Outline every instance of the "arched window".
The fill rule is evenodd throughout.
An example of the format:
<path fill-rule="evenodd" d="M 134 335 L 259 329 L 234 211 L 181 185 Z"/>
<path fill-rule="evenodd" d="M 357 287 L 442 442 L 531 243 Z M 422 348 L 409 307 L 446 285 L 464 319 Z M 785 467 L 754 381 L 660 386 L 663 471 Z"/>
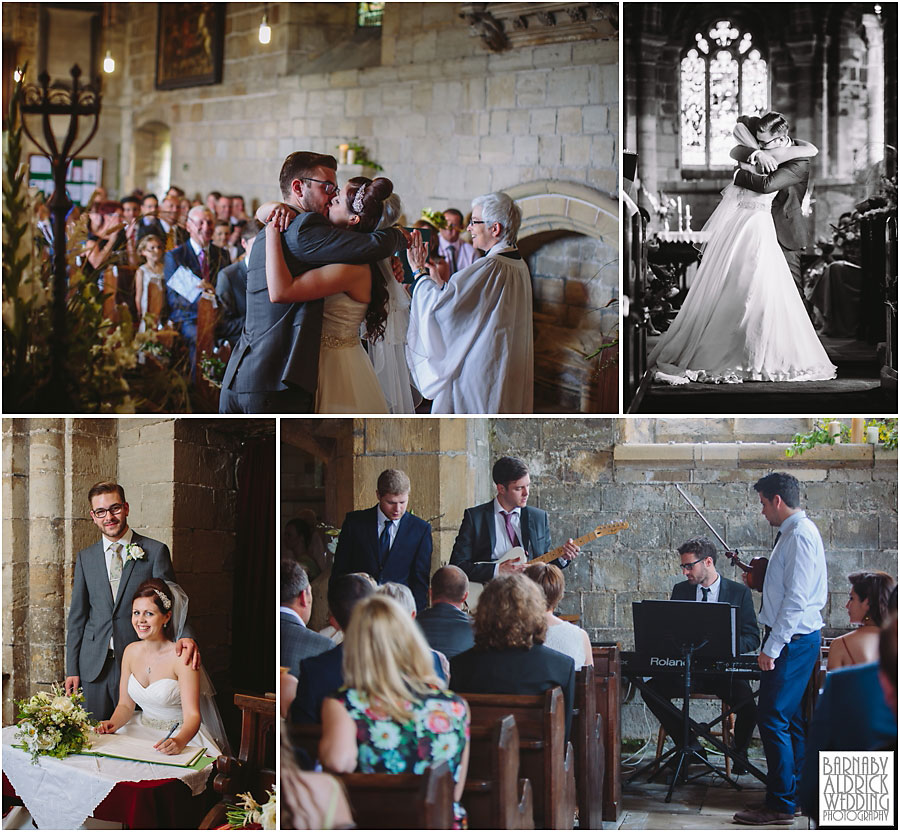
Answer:
<path fill-rule="evenodd" d="M 708 29 L 695 33 L 694 44 L 685 49 L 680 66 L 681 159 L 683 168 L 729 166 L 733 164 L 728 155 L 733 144 L 732 133 L 738 115 L 760 115 L 768 111 L 769 91 L 768 63 L 760 47 L 754 44 L 752 34 L 736 27 L 728 20 L 716 20 Z"/>

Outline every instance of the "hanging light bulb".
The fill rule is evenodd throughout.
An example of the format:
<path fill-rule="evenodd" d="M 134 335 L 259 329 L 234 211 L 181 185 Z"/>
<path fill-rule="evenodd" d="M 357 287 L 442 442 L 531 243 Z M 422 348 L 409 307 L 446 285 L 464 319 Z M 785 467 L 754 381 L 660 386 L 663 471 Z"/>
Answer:
<path fill-rule="evenodd" d="M 268 44 L 271 40 L 271 28 L 267 21 L 267 15 L 264 13 L 259 29 L 258 37 L 261 44 Z"/>
<path fill-rule="evenodd" d="M 17 83 L 21 81 L 23 77 L 22 71 L 20 67 L 16 67 L 13 74 L 14 81 Z"/>
<path fill-rule="evenodd" d="M 111 55 L 110 49 L 108 49 L 105 56 L 103 63 L 103 68 L 105 73 L 110 74 L 115 71 L 115 62 Z"/>

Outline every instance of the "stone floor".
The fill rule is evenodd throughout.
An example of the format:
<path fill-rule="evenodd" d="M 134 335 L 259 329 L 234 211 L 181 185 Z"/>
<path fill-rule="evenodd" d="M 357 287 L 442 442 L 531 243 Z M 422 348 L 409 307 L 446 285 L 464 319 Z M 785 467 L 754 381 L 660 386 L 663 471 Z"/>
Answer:
<path fill-rule="evenodd" d="M 733 822 L 732 815 L 749 803 L 762 802 L 766 788 L 749 773 L 736 778 L 741 790 L 736 790 L 714 775 L 708 774 L 693 782 L 676 787 L 670 804 L 664 802 L 668 787 L 662 774 L 655 782 L 647 783 L 645 775 L 635 782 L 623 782 L 623 809 L 617 824 L 604 824 L 604 828 L 626 830 L 697 830 L 731 828 L 745 828 Z M 798 817 L 792 826 L 769 826 L 756 828 L 807 829 L 810 825 L 805 817 Z M 760 748 L 751 750 L 751 761 L 761 770 L 765 771 L 765 759 Z M 623 769 L 623 781 L 636 769 L 630 768 L 627 772 Z M 691 767 L 691 774 L 700 773 L 700 767 Z"/>

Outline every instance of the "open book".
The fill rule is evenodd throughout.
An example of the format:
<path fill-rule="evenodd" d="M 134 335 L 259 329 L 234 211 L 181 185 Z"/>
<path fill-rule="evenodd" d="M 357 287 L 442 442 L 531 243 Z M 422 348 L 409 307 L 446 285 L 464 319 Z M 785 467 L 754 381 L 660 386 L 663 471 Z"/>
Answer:
<path fill-rule="evenodd" d="M 93 736 L 90 748 L 79 753 L 95 756 L 103 756 L 121 759 L 181 767 L 192 767 L 205 755 L 206 747 L 188 746 L 178 755 L 168 755 L 157 751 L 150 740 L 115 734 L 98 734 Z"/>

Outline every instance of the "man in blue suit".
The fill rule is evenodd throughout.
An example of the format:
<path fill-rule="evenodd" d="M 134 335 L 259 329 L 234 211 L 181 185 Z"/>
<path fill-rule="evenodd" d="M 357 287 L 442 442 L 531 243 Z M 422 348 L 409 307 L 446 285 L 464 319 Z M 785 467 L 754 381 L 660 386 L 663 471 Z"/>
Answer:
<path fill-rule="evenodd" d="M 502 457 L 493 466 L 492 477 L 497 489 L 497 496 L 492 501 L 467 509 L 451 553 L 450 563 L 466 572 L 470 581 L 485 584 L 497 575 L 522 571 L 526 564 L 520 561 L 508 561 L 499 564 L 493 563 L 514 547 L 522 547 L 530 558 L 542 555 L 551 549 L 548 515 L 545 511 L 527 506 L 531 484 L 528 468 L 522 460 L 514 457 Z M 570 538 L 565 545 L 565 554 L 554 562 L 561 568 L 566 568 L 580 551 Z"/>
<path fill-rule="evenodd" d="M 343 523 L 337 545 L 329 589 L 340 576 L 355 572 L 365 572 L 373 576 L 379 584 L 394 582 L 408 586 L 414 595 L 418 612 L 426 608 L 432 550 L 432 530 L 430 524 L 407 512 L 410 487 L 409 477 L 402 471 L 390 469 L 382 472 L 378 478 L 376 492 L 378 503 L 372 508 L 348 513 Z"/>
<path fill-rule="evenodd" d="M 178 329 L 189 348 L 189 364 L 193 381 L 196 346 L 198 306 L 199 296 L 192 301 L 176 290 L 169 282 L 179 267 L 184 267 L 200 280 L 199 289 L 214 292 L 216 277 L 221 269 L 230 264 L 230 258 L 225 250 L 211 244 L 214 218 L 209 210 L 201 206 L 196 206 L 188 213 L 187 226 L 190 237 L 183 245 L 166 252 L 164 271 L 169 317 Z"/>

